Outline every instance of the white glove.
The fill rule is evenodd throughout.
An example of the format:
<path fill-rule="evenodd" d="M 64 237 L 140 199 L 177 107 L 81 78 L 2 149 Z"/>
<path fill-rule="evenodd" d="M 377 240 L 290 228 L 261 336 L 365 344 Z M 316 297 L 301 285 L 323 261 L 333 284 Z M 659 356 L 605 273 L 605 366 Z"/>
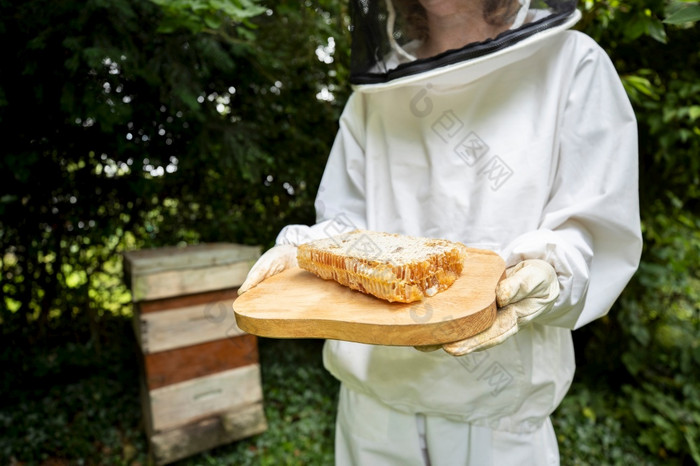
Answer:
<path fill-rule="evenodd" d="M 499 283 L 496 290 L 496 298 L 499 309 L 494 324 L 488 329 L 474 336 L 464 340 L 443 345 L 443 349 L 448 353 L 455 356 L 461 356 L 471 352 L 483 350 L 502 343 L 508 338 L 518 332 L 519 328 L 528 323 L 541 314 L 551 309 L 559 295 L 559 285 L 555 270 L 548 262 L 537 259 L 529 259 L 521 262 L 506 270 L 506 278 Z"/>
<path fill-rule="evenodd" d="M 297 266 L 297 247 L 292 245 L 279 245 L 271 248 L 262 255 L 253 266 L 249 272 L 244 282 L 240 287 L 237 294 L 240 295 L 252 288 L 264 280 L 287 269 L 292 268 Z"/>

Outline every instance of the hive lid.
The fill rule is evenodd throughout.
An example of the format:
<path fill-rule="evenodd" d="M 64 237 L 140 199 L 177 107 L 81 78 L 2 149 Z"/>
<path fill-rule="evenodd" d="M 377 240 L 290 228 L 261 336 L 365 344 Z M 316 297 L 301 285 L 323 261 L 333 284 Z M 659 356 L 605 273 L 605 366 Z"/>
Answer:
<path fill-rule="evenodd" d="M 130 275 L 144 275 L 167 271 L 193 269 L 222 265 L 245 261 L 255 261 L 260 255 L 262 249 L 258 246 L 253 246 L 230 243 L 208 243 L 195 245 L 164 247 L 131 251 L 124 253 L 125 269 Z"/>

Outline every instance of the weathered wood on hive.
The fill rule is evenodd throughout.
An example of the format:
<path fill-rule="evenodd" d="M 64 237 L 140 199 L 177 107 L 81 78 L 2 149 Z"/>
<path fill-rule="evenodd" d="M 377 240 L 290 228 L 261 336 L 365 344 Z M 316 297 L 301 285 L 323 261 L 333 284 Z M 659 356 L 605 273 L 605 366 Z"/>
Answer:
<path fill-rule="evenodd" d="M 140 348 L 141 393 L 144 424 L 155 464 L 166 464 L 229 442 L 260 433 L 266 429 L 256 337 L 243 332 L 236 324 L 232 306 L 237 296 L 237 290 L 260 253 L 260 248 L 233 244 L 206 244 L 193 246 L 135 251 L 124 254 L 125 279 L 132 289 L 135 334 Z"/>
<path fill-rule="evenodd" d="M 185 381 L 155 389 L 149 391 L 151 411 L 151 432 L 157 432 L 174 428 L 225 412 L 233 410 L 262 400 L 262 392 L 260 382 L 260 369 L 258 363 L 211 375 Z"/>
<path fill-rule="evenodd" d="M 244 333 L 237 325 L 232 310 L 233 303 L 237 296 L 237 288 L 217 291 L 185 296 L 137 303 L 137 312 L 135 319 L 136 336 L 143 353 L 148 354 L 211 341 L 235 337 Z"/>
<path fill-rule="evenodd" d="M 267 428 L 266 420 L 262 403 L 259 402 L 243 406 L 191 424 L 154 434 L 151 438 L 151 444 L 152 454 L 156 464 L 164 464 L 184 458 L 198 452 L 204 451 L 223 444 L 231 442 L 264 432 Z"/>
<path fill-rule="evenodd" d="M 133 301 L 137 302 L 237 287 L 243 283 L 252 264 L 260 256 L 260 247 L 223 243 L 215 243 L 180 247 L 171 247 L 125 252 L 124 257 L 124 269 L 127 282 L 131 288 Z"/>
<path fill-rule="evenodd" d="M 223 339 L 161 352 L 144 355 L 144 362 L 147 386 L 151 390 L 188 380 L 221 372 L 243 366 L 258 363 L 258 353 L 255 335 L 244 334 L 235 337 Z"/>

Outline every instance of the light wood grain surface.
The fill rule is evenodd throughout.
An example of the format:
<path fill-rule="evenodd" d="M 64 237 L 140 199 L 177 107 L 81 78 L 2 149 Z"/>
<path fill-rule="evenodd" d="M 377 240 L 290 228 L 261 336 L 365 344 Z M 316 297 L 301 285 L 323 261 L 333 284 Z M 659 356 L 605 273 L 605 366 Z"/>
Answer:
<path fill-rule="evenodd" d="M 504 274 L 505 266 L 503 259 L 491 251 L 470 248 L 462 276 L 447 290 L 415 303 L 390 303 L 319 278 L 299 268 L 291 269 L 269 278 L 239 297 L 232 305 L 238 325 L 242 330 L 258 336 L 278 338 L 326 338 L 382 345 L 417 346 L 447 343 L 466 338 L 487 329 L 493 322 L 496 313 L 495 288 Z"/>

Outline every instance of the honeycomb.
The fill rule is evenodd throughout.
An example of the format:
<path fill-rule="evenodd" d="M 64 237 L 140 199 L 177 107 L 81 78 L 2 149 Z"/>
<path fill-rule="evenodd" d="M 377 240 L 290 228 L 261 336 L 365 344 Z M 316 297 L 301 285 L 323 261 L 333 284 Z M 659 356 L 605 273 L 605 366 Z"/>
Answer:
<path fill-rule="evenodd" d="M 461 274 L 466 253 L 466 248 L 463 244 L 440 239 L 434 239 L 361 230 L 304 244 L 298 247 L 297 259 L 300 267 L 324 279 L 331 280 L 350 288 L 390 302 L 411 303 L 436 294 L 449 288 Z"/>

